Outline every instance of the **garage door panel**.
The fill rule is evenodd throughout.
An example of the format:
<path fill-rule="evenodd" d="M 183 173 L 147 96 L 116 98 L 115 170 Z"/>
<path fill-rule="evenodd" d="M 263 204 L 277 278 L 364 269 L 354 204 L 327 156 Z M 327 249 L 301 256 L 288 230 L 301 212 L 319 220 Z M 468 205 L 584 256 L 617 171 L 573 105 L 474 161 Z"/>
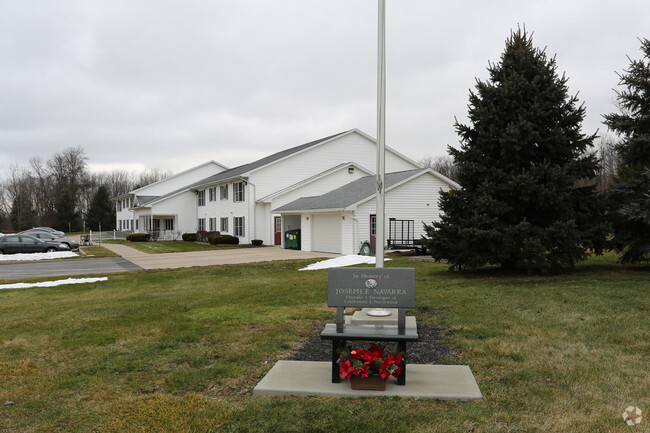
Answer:
<path fill-rule="evenodd" d="M 341 253 L 341 216 L 337 214 L 335 215 L 314 215 L 312 227 L 313 231 L 312 237 L 313 239 L 313 250 L 315 251 L 322 252 Z"/>

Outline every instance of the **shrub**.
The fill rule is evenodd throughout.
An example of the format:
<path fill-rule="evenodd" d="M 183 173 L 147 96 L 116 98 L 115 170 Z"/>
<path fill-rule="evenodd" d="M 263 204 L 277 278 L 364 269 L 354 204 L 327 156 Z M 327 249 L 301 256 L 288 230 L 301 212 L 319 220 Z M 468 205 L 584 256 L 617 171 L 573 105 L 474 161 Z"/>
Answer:
<path fill-rule="evenodd" d="M 213 236 L 211 236 L 208 240 L 211 245 L 225 244 L 238 245 L 239 243 L 239 238 L 235 236 L 227 235 L 217 235 Z"/>
<path fill-rule="evenodd" d="M 184 233 L 182 236 L 183 241 L 194 242 L 197 240 L 197 235 L 194 233 Z"/>
<path fill-rule="evenodd" d="M 255 239 L 250 241 L 253 246 L 261 246 L 263 244 L 263 240 L 259 239 Z"/>
<path fill-rule="evenodd" d="M 149 240 L 150 238 L 150 234 L 146 233 L 135 233 L 127 235 L 126 240 L 132 242 L 144 242 Z"/>
<path fill-rule="evenodd" d="M 216 231 L 197 231 L 196 234 L 197 238 L 196 240 L 200 242 L 208 242 L 208 240 L 211 236 L 215 236 L 220 234 L 220 232 Z"/>

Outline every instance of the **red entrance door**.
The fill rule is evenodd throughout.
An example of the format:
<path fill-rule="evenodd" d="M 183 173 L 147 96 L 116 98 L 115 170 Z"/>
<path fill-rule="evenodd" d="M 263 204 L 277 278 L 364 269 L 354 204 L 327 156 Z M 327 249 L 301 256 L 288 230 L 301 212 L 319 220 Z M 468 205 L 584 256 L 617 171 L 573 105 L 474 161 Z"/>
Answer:
<path fill-rule="evenodd" d="M 376 250 L 376 215 L 370 215 L 370 242 L 373 254 Z"/>
<path fill-rule="evenodd" d="M 276 216 L 275 218 L 274 216 L 274 244 L 277 245 L 281 245 L 282 243 L 282 230 L 281 217 Z"/>

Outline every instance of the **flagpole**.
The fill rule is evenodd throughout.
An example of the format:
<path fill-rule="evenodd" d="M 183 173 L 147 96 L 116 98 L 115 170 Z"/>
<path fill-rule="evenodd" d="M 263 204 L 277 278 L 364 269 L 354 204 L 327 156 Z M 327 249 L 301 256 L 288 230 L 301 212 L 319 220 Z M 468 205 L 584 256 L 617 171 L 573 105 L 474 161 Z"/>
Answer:
<path fill-rule="evenodd" d="M 385 182 L 385 101 L 386 88 L 385 71 L 385 0 L 379 0 L 378 27 L 378 94 L 377 101 L 378 105 L 377 110 L 377 162 L 376 179 L 377 183 L 376 206 L 376 241 L 375 245 L 376 267 L 383 268 L 384 264 L 385 222 Z"/>
<path fill-rule="evenodd" d="M 377 159 L 376 182 L 377 186 L 376 201 L 376 216 L 375 220 L 376 228 L 375 232 L 376 236 L 375 248 L 376 268 L 384 268 L 385 220 L 385 108 L 385 89 L 386 85 L 385 74 L 385 0 L 379 0 L 378 41 L 378 62 L 377 133 Z M 382 308 L 376 308 L 367 312 L 368 316 L 384 317 L 393 314 L 389 310 Z"/>

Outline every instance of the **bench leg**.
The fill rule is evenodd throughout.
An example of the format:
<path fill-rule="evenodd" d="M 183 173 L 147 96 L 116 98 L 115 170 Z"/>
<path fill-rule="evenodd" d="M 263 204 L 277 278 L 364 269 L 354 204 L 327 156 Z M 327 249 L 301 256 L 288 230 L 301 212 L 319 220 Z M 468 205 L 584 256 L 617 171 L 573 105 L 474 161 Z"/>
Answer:
<path fill-rule="evenodd" d="M 407 362 L 403 361 L 403 368 L 401 373 L 398 377 L 397 380 L 397 384 L 400 385 L 405 385 L 406 381 L 406 363 Z M 398 351 L 404 353 L 406 353 L 406 342 L 398 342 Z"/>
<path fill-rule="evenodd" d="M 340 369 L 337 361 L 339 357 L 337 351 L 339 344 L 336 340 L 332 340 L 332 367 L 331 365 L 332 373 L 332 383 L 340 383 Z"/>

